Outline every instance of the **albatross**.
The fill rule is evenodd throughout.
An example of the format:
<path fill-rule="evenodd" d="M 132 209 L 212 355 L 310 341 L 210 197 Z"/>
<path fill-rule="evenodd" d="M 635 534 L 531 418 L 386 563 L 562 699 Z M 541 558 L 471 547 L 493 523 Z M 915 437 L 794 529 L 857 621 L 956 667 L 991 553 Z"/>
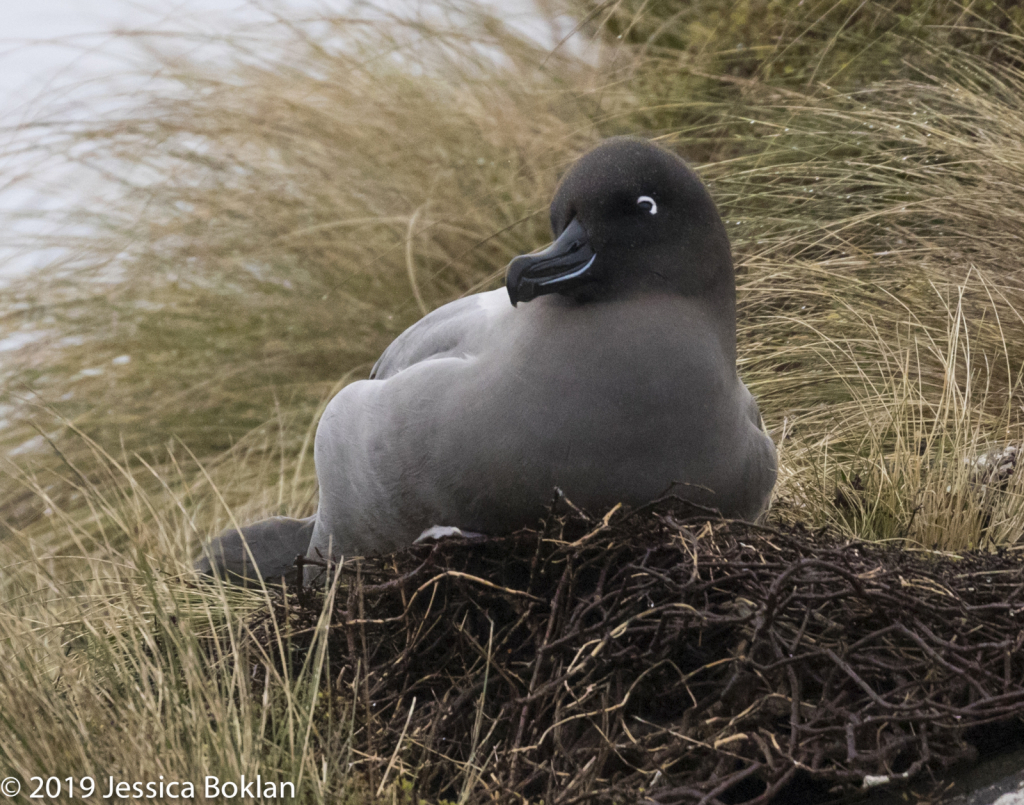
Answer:
<path fill-rule="evenodd" d="M 602 142 L 575 162 L 559 184 L 549 210 L 554 241 L 544 249 L 511 260 L 504 289 L 464 297 L 434 310 L 401 334 L 381 355 L 368 379 L 348 384 L 329 402 L 317 427 L 314 452 L 320 499 L 315 516 L 303 519 L 276 517 L 224 533 L 208 545 L 196 569 L 244 581 L 279 580 L 300 556 L 320 560 L 392 552 L 427 536 L 448 533 L 504 534 L 538 522 L 557 487 L 578 506 L 599 513 L 619 503 L 635 507 L 670 492 L 729 517 L 754 520 L 766 510 L 777 473 L 776 449 L 763 428 L 757 403 L 736 372 L 735 276 L 726 229 L 711 196 L 695 172 L 676 154 L 644 138 L 617 137 Z"/>

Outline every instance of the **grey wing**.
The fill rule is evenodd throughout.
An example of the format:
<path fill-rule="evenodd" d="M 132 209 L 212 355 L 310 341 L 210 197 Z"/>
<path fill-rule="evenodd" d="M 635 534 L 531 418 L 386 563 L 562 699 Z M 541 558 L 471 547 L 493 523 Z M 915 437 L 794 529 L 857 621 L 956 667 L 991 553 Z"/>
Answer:
<path fill-rule="evenodd" d="M 370 379 L 385 379 L 412 365 L 432 358 L 441 357 L 463 356 L 474 352 L 487 327 L 489 316 L 502 307 L 512 308 L 505 291 L 498 290 L 453 301 L 433 311 L 403 332 L 386 349 L 371 370 Z"/>
<path fill-rule="evenodd" d="M 760 413 L 758 404 L 746 385 L 741 383 L 742 392 L 746 399 L 744 406 L 746 415 L 750 422 L 760 431 L 765 431 L 764 423 Z"/>

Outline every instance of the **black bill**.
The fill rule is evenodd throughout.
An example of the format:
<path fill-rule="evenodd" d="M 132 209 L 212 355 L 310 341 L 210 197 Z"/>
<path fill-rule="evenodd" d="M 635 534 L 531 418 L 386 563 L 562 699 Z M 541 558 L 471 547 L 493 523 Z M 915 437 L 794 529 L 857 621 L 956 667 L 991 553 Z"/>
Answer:
<path fill-rule="evenodd" d="M 596 255 L 589 242 L 586 230 L 575 218 L 554 242 L 541 251 L 516 257 L 509 264 L 506 277 L 506 285 L 513 307 L 521 301 L 527 302 L 541 295 L 569 290 L 588 281 L 587 275 L 594 263 Z"/>

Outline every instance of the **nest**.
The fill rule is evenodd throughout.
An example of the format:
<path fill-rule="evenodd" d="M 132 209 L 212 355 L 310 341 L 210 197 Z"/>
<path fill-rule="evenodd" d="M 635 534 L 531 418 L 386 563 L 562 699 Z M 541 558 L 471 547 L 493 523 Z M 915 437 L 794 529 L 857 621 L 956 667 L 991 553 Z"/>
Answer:
<path fill-rule="evenodd" d="M 355 750 L 372 780 L 400 753 L 418 796 L 433 800 L 459 796 L 469 774 L 470 801 L 573 803 L 767 803 L 783 792 L 836 792 L 933 774 L 973 756 L 972 729 L 1024 716 L 1024 568 L 1016 551 L 944 557 L 840 540 L 795 524 L 782 530 L 710 517 L 676 500 L 665 500 L 631 512 L 617 509 L 596 520 L 560 499 L 539 528 L 499 538 L 447 538 L 385 557 L 344 563 L 331 617 L 329 692 L 352 705 Z M 273 616 L 293 632 L 291 661 L 301 666 L 322 606 L 322 591 L 276 596 Z M 253 628 L 254 639 L 272 644 L 268 613 Z"/>

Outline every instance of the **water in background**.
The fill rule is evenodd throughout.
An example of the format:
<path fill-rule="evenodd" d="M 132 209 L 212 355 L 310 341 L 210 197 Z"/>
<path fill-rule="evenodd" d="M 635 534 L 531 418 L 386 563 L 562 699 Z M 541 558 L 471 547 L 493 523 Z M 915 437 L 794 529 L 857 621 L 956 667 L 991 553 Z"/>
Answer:
<path fill-rule="evenodd" d="M 226 59 L 232 51 L 223 40 L 229 35 L 234 43 L 249 39 L 260 47 L 272 46 L 276 20 L 303 21 L 324 13 L 374 13 L 371 6 L 358 0 L 176 0 L 34 0 L 30 3 L 5 4 L 0 52 L 0 282 L 27 281 L 32 271 L 51 263 L 55 255 L 39 249 L 35 236 L 61 224 L 60 210 L 85 204 L 96 210 L 105 193 L 117 192 L 94 173 L 78 168 L 42 147 L 51 131 L 38 121 L 62 121 L 61 125 L 96 120 L 134 102 L 142 91 L 159 91 L 162 78 L 155 60 L 147 52 L 157 50 L 204 60 Z M 574 20 L 538 14 L 534 0 L 485 0 L 511 24 L 549 47 L 573 30 Z M 381 5 L 393 13 L 405 8 L 416 14 L 430 13 L 431 4 L 422 0 L 392 0 Z M 1 339 L 0 351 L 21 346 Z"/>

